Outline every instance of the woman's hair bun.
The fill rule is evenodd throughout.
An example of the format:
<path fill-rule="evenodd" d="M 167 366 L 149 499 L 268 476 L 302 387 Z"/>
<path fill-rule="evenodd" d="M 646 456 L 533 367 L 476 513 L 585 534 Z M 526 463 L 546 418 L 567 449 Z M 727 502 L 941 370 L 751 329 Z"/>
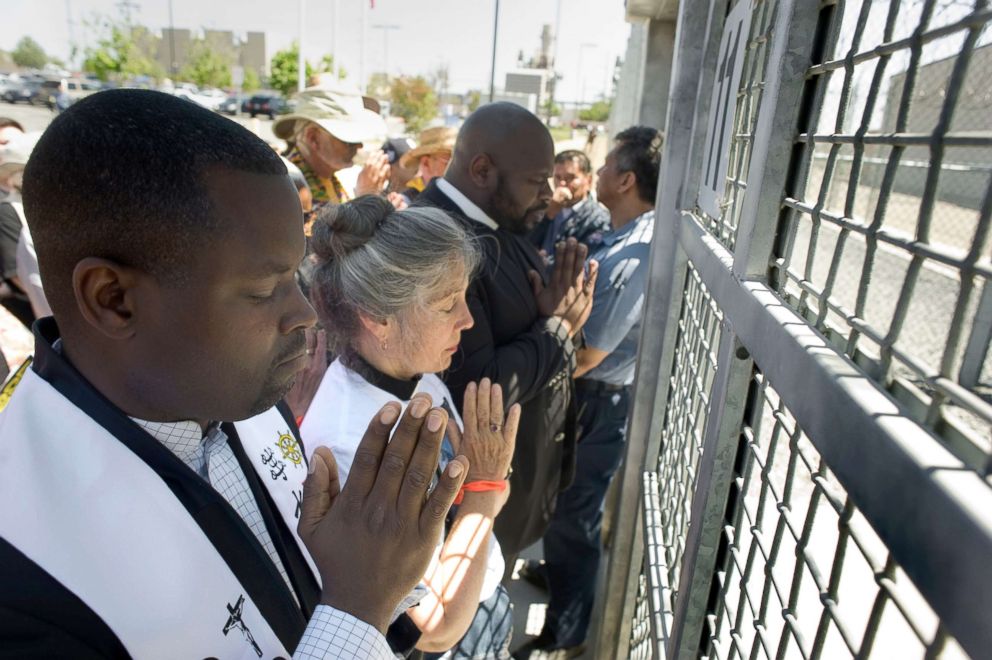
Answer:
<path fill-rule="evenodd" d="M 366 244 L 375 234 L 381 223 L 395 210 L 391 203 L 383 197 L 375 195 L 364 195 L 354 200 L 338 205 L 325 205 L 319 213 L 312 232 L 311 243 L 312 248 L 319 259 L 325 261 L 342 258 Z"/>

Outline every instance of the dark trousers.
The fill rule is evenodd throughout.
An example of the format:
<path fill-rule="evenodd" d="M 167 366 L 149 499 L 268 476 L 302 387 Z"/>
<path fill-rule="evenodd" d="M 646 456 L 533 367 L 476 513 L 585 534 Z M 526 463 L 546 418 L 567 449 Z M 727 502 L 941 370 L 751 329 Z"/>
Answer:
<path fill-rule="evenodd" d="M 557 649 L 580 645 L 585 640 L 595 597 L 595 590 L 601 553 L 602 510 L 607 489 L 622 459 L 627 414 L 630 400 L 630 388 L 610 389 L 594 381 L 578 380 L 576 384 L 579 424 L 576 476 L 572 486 L 558 495 L 557 506 L 549 527 L 544 536 L 544 553 L 550 597 L 542 637 L 551 636 Z"/>

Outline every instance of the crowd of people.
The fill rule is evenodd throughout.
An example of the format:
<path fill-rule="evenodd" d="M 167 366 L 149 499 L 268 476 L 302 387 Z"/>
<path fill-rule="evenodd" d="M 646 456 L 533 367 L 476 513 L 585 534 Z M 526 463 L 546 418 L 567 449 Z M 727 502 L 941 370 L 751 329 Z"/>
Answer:
<path fill-rule="evenodd" d="M 576 657 L 584 651 L 595 595 L 603 502 L 622 455 L 653 230 L 662 137 L 651 127 L 622 130 L 596 177 L 584 151 L 556 151 L 549 131 L 535 115 L 513 104 L 480 106 L 459 128 L 427 128 L 415 143 L 398 137 L 381 144 L 382 121 L 359 94 L 317 87 L 302 91 L 296 110 L 273 124 L 282 154 L 237 123 L 169 95 L 139 89 L 96 93 L 62 112 L 39 137 L 0 119 L 0 251 L 3 305 L 35 333 L 34 361 L 7 381 L 0 422 L 0 657 L 509 658 L 514 630 L 506 584 L 523 550 L 543 539 L 545 561 L 521 563 L 520 575 L 548 591 L 549 604 L 542 634 L 513 652 L 515 658 Z M 341 177 L 348 168 L 359 170 L 352 186 Z M 362 167 L 352 168 L 364 144 Z"/>

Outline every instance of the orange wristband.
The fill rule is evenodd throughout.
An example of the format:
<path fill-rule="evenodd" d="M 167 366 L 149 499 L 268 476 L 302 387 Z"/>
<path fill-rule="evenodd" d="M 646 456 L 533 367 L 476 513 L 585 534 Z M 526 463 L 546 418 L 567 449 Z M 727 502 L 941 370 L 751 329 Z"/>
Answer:
<path fill-rule="evenodd" d="M 487 481 L 481 480 L 466 483 L 461 487 L 454 501 L 455 506 L 461 504 L 464 498 L 465 492 L 487 492 L 492 491 L 501 492 L 506 490 L 508 482 L 506 480 L 494 481 Z"/>

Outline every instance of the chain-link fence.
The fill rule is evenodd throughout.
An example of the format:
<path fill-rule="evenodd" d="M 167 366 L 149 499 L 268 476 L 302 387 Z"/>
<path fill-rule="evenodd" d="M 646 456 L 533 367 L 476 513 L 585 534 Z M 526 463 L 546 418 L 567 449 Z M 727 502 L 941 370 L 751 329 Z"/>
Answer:
<path fill-rule="evenodd" d="M 836 43 L 828 57 L 807 72 L 817 81 L 820 97 L 810 123 L 816 129 L 799 135 L 802 155 L 794 165 L 799 179 L 785 200 L 781 246 L 772 262 L 780 292 L 820 330 L 834 335 L 839 345 L 909 405 L 920 409 L 921 422 L 943 435 L 976 470 L 987 472 L 992 431 L 992 407 L 975 387 L 992 376 L 987 331 L 971 339 L 969 331 L 976 325 L 980 297 L 992 270 L 989 255 L 989 212 L 992 171 L 992 112 L 987 105 L 992 89 L 992 45 L 980 45 L 990 36 L 986 4 L 932 0 L 909 2 L 868 2 L 839 5 L 834 15 Z M 979 377 L 963 380 L 959 377 L 967 354 Z"/>
<path fill-rule="evenodd" d="M 704 657 L 725 659 L 798 657 L 809 658 L 881 657 L 885 658 L 964 657 L 963 652 L 942 628 L 936 615 L 898 566 L 776 392 L 758 372 L 751 382 L 747 415 L 741 429 L 738 458 L 713 590 L 716 602 L 706 622 Z"/>

